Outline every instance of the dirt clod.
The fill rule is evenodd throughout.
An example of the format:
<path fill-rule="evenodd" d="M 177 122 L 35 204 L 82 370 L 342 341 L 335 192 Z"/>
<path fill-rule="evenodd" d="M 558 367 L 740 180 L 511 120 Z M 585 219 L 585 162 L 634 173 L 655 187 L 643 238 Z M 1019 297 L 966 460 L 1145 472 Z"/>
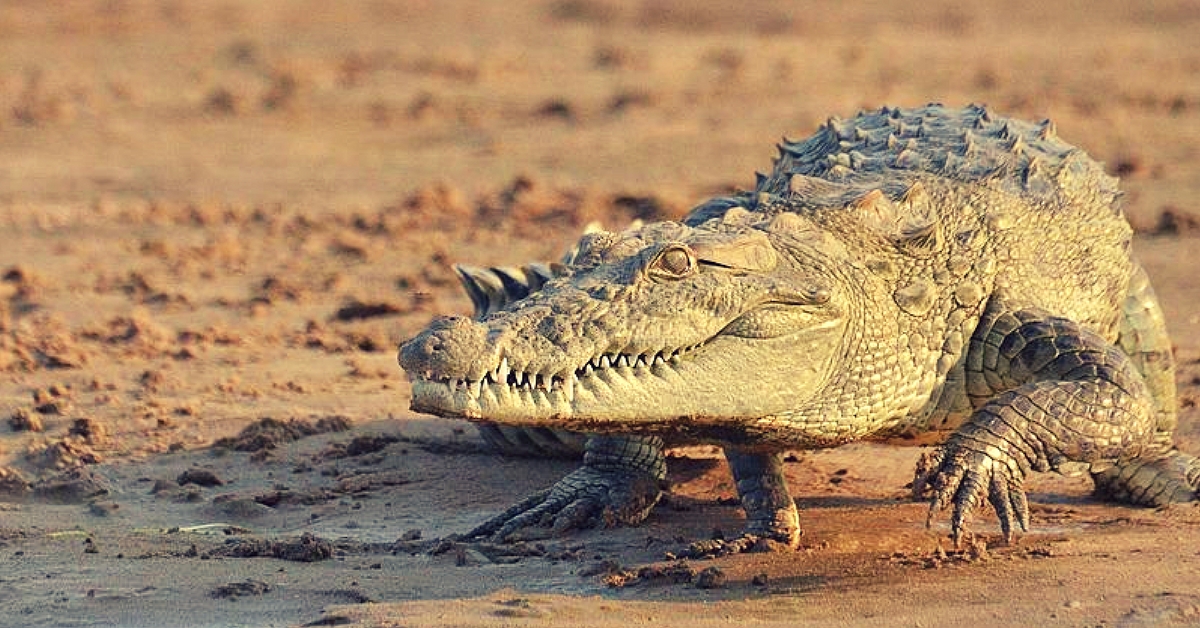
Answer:
<path fill-rule="evenodd" d="M 0 467 L 0 495 L 14 497 L 18 497 L 28 493 L 31 489 L 30 483 L 19 470 L 8 467 Z"/>
<path fill-rule="evenodd" d="M 32 492 L 37 497 L 61 503 L 83 503 L 99 496 L 108 495 L 111 491 L 111 482 L 106 478 L 86 468 L 77 467 L 36 482 L 32 484 Z"/>
<path fill-rule="evenodd" d="M 228 544 L 211 552 L 212 556 L 239 558 L 268 557 L 297 562 L 315 562 L 332 558 L 334 550 L 333 545 L 330 541 L 305 532 L 301 537 L 289 540 L 250 539 L 244 538 L 234 539 Z"/>
<path fill-rule="evenodd" d="M 9 419 L 9 426 L 15 432 L 25 431 L 34 432 L 42 432 L 44 428 L 41 418 L 39 416 L 24 409 L 16 409 Z"/>
<path fill-rule="evenodd" d="M 393 303 L 379 302 L 367 303 L 354 301 L 339 308 L 333 316 L 334 320 L 341 321 L 350 321 L 397 315 L 403 313 L 405 309 Z"/>
<path fill-rule="evenodd" d="M 1151 233 L 1157 235 L 1175 236 L 1200 234 L 1200 214 L 1186 212 L 1176 207 L 1166 207 L 1160 213 L 1156 225 L 1152 228 Z"/>
<path fill-rule="evenodd" d="M 241 582 L 236 582 L 218 586 L 212 591 L 210 595 L 215 598 L 224 599 L 236 599 L 240 597 L 255 596 L 262 595 L 271 591 L 272 587 L 268 584 L 259 580 L 249 579 Z"/>
<path fill-rule="evenodd" d="M 90 418 L 78 418 L 73 421 L 68 433 L 73 436 L 79 437 L 90 446 L 100 446 L 106 444 L 108 440 L 107 431 L 103 424 Z"/>
<path fill-rule="evenodd" d="M 696 575 L 695 582 L 695 586 L 700 589 L 708 589 L 721 588 L 725 586 L 727 581 L 727 577 L 723 570 L 715 566 L 711 566 L 702 570 Z"/>
<path fill-rule="evenodd" d="M 192 468 L 180 474 L 176 480 L 177 484 L 184 486 L 190 484 L 203 487 L 210 487 L 221 486 L 225 483 L 212 470 L 197 468 Z"/>
<path fill-rule="evenodd" d="M 347 443 L 336 443 L 332 445 L 318 456 L 319 459 L 336 459 L 360 456 L 381 451 L 389 445 L 402 440 L 397 436 L 385 434 L 381 435 L 365 435 L 356 437 Z"/>
<path fill-rule="evenodd" d="M 227 448 L 239 451 L 255 452 L 265 449 L 272 449 L 282 444 L 317 434 L 344 431 L 349 428 L 350 423 L 346 418 L 338 416 L 328 416 L 312 421 L 305 419 L 295 419 L 281 420 L 270 417 L 262 418 L 243 429 L 237 436 L 221 439 L 215 442 L 214 446 Z"/>

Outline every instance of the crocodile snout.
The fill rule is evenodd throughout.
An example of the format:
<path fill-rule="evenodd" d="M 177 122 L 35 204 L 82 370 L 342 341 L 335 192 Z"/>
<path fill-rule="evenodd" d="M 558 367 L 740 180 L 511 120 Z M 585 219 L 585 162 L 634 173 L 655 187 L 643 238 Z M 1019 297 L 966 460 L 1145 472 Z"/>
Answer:
<path fill-rule="evenodd" d="M 486 327 L 465 317 L 454 316 L 436 319 L 423 332 L 401 345 L 398 358 L 400 366 L 409 374 L 436 379 L 467 379 L 477 375 L 473 370 L 481 370 L 482 358 L 489 353 Z"/>

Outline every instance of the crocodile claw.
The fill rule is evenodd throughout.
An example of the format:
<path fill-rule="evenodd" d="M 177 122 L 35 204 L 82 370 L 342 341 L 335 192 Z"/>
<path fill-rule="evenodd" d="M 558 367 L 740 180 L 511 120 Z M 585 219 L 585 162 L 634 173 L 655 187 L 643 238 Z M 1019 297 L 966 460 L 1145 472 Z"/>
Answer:
<path fill-rule="evenodd" d="M 1023 485 L 1023 473 L 1015 460 L 992 447 L 991 452 L 979 451 L 949 442 L 945 447 L 920 462 L 913 485 L 914 496 L 918 498 L 930 496 L 931 502 L 926 524 L 929 528 L 940 512 L 952 506 L 951 523 L 951 535 L 955 546 L 959 546 L 963 538 L 969 534 L 967 523 L 972 513 L 985 497 L 995 510 L 1006 542 L 1011 543 L 1015 540 L 1017 530 L 1024 532 L 1029 528 L 1029 508 Z"/>
<path fill-rule="evenodd" d="M 601 469 L 585 465 L 565 477 L 553 486 L 533 494 L 467 533 L 463 538 L 472 539 L 484 538 L 498 542 L 539 536 L 560 535 L 570 530 L 602 526 L 634 525 L 645 519 L 662 494 L 659 481 L 650 474 L 630 469 Z M 529 529 L 541 528 L 540 533 Z"/>

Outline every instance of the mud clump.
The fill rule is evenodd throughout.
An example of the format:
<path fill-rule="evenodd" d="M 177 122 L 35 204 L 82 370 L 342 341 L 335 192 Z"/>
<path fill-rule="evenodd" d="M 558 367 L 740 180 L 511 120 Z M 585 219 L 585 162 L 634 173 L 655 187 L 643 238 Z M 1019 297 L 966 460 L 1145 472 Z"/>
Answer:
<path fill-rule="evenodd" d="M 1165 236 L 1188 236 L 1200 234 L 1200 216 L 1188 213 L 1178 208 L 1172 207 L 1166 207 L 1162 211 L 1155 226 L 1149 232 L 1154 235 Z"/>
<path fill-rule="evenodd" d="M 326 560 L 333 556 L 333 544 L 327 540 L 307 533 L 298 538 L 284 541 L 261 539 L 238 539 L 209 553 L 210 557 L 250 558 L 265 557 L 298 562 L 316 562 Z"/>
<path fill-rule="evenodd" d="M 350 321 L 389 316 L 394 316 L 406 313 L 408 310 L 392 303 L 380 302 L 366 303 L 355 300 L 338 309 L 332 319 L 339 321 Z"/>
<path fill-rule="evenodd" d="M 339 481 L 336 489 L 338 493 L 347 494 L 361 494 L 388 487 L 405 485 L 414 481 L 406 472 L 392 471 L 370 473 L 344 478 Z"/>
<path fill-rule="evenodd" d="M 13 323 L 0 337 L 0 370 L 33 372 L 42 369 L 70 369 L 79 368 L 88 362 L 90 354 L 81 347 L 74 336 L 60 318 L 43 312 L 38 312 Z"/>
<path fill-rule="evenodd" d="M 109 442 L 107 431 L 103 424 L 90 418 L 77 418 L 73 422 L 69 430 L 69 434 L 80 439 L 87 444 L 93 446 L 101 446 Z"/>
<path fill-rule="evenodd" d="M 350 427 L 349 419 L 339 416 L 330 416 L 311 421 L 303 419 L 295 419 L 281 420 L 270 417 L 264 417 L 243 429 L 239 434 L 233 437 L 220 439 L 213 446 L 246 452 L 256 452 L 277 447 L 281 444 L 290 442 L 318 434 L 347 431 Z"/>
<path fill-rule="evenodd" d="M 698 576 L 704 575 L 704 582 L 707 586 L 700 588 L 711 588 L 724 585 L 724 573 L 720 574 L 721 584 L 716 586 L 717 574 L 710 572 L 716 568 L 711 567 L 699 572 L 684 560 L 666 565 L 647 565 L 635 570 L 618 568 L 618 566 L 601 564 L 606 572 L 601 579 L 608 586 L 612 588 L 622 588 L 639 584 L 685 584 L 694 583 L 699 586 Z"/>
<path fill-rule="evenodd" d="M 81 333 L 82 338 L 95 342 L 126 357 L 158 357 L 171 353 L 176 344 L 173 334 L 164 327 L 146 316 L 139 314 L 115 317 L 103 324 L 84 329 Z"/>
<path fill-rule="evenodd" d="M 86 465 L 98 464 L 103 461 L 102 457 L 80 438 L 76 436 L 69 436 L 60 440 L 37 446 L 26 453 L 25 457 L 27 461 L 37 468 L 61 470 L 76 468 Z"/>
<path fill-rule="evenodd" d="M 727 577 L 725 573 L 717 567 L 713 566 L 704 569 L 697 574 L 694 584 L 698 589 L 710 589 L 721 588 L 725 586 L 727 582 Z"/>
<path fill-rule="evenodd" d="M 30 483 L 25 478 L 21 472 L 16 469 L 9 467 L 0 467 L 0 495 L 11 496 L 22 496 L 30 492 L 31 488 Z"/>
<path fill-rule="evenodd" d="M 203 487 L 214 487 L 224 485 L 224 481 L 219 478 L 215 473 L 210 470 L 197 468 L 193 468 L 185 471 L 178 476 L 176 483 L 181 486 L 185 486 L 191 484 Z"/>
<path fill-rule="evenodd" d="M 250 579 L 242 582 L 236 582 L 223 585 L 217 587 L 210 593 L 211 597 L 219 599 L 236 599 L 240 597 L 245 597 L 262 595 L 271 591 L 272 589 L 270 585 L 261 581 Z"/>
<path fill-rule="evenodd" d="M 897 551 L 885 558 L 893 564 L 930 569 L 941 569 L 947 567 L 983 563 L 1000 560 L 1049 558 L 1055 555 L 1054 550 L 1048 546 L 1040 545 L 1029 547 L 1009 545 L 999 540 L 989 540 L 981 536 L 975 536 L 964 543 L 962 547 L 947 550 L 940 543 L 931 551 Z"/>
<path fill-rule="evenodd" d="M 10 416 L 9 421 L 10 429 L 15 432 L 29 431 L 30 432 L 42 432 L 44 427 L 40 417 L 24 409 L 18 409 Z"/>
<path fill-rule="evenodd" d="M 308 321 L 303 331 L 295 334 L 289 341 L 291 346 L 322 351 L 333 354 L 339 353 L 360 352 L 374 353 L 394 350 L 394 343 L 384 329 L 333 329 L 315 321 Z"/>
<path fill-rule="evenodd" d="M 392 435 L 364 435 L 356 437 L 347 443 L 335 443 L 316 457 L 320 460 L 327 459 L 336 459 L 360 456 L 381 451 L 391 444 L 402 441 L 400 437 Z"/>
<path fill-rule="evenodd" d="M 97 497 L 109 494 L 111 490 L 111 484 L 108 479 L 84 468 L 76 468 L 36 483 L 31 486 L 32 492 L 35 497 L 61 503 L 81 503 Z"/>

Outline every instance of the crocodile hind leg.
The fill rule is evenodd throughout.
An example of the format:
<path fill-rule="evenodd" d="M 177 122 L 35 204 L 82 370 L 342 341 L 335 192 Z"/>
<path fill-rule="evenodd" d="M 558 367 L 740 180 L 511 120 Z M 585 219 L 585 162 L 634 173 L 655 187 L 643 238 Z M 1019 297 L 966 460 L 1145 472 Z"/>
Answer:
<path fill-rule="evenodd" d="M 1117 343 L 1140 373 L 1153 400 L 1156 414 L 1156 437 L 1163 442 L 1166 452 L 1160 456 L 1093 464 L 1091 470 L 1098 495 L 1127 503 L 1158 507 L 1168 503 L 1186 500 L 1190 492 L 1200 491 L 1200 459 L 1170 447 L 1171 436 L 1176 426 L 1176 406 L 1174 361 L 1161 307 L 1144 270 L 1138 265 L 1134 271 L 1123 307 Z"/>
<path fill-rule="evenodd" d="M 1041 309 L 1009 309 L 1001 299 L 993 298 L 973 336 L 966 357 L 966 384 L 976 412 L 947 441 L 913 483 L 915 493 L 932 488 L 930 522 L 938 511 L 952 506 L 951 529 L 956 544 L 966 531 L 969 515 L 986 498 L 995 509 L 1006 539 L 1012 539 L 1017 529 L 1027 529 L 1029 514 L 1022 482 L 1029 471 L 1059 470 L 1071 463 L 1098 465 L 1158 460 L 1169 452 L 1169 444 L 1160 437 L 1154 400 L 1129 357 L 1098 335 L 1069 320 L 1052 316 Z M 1183 482 L 1175 483 L 1172 498 L 1195 499 Z"/>

